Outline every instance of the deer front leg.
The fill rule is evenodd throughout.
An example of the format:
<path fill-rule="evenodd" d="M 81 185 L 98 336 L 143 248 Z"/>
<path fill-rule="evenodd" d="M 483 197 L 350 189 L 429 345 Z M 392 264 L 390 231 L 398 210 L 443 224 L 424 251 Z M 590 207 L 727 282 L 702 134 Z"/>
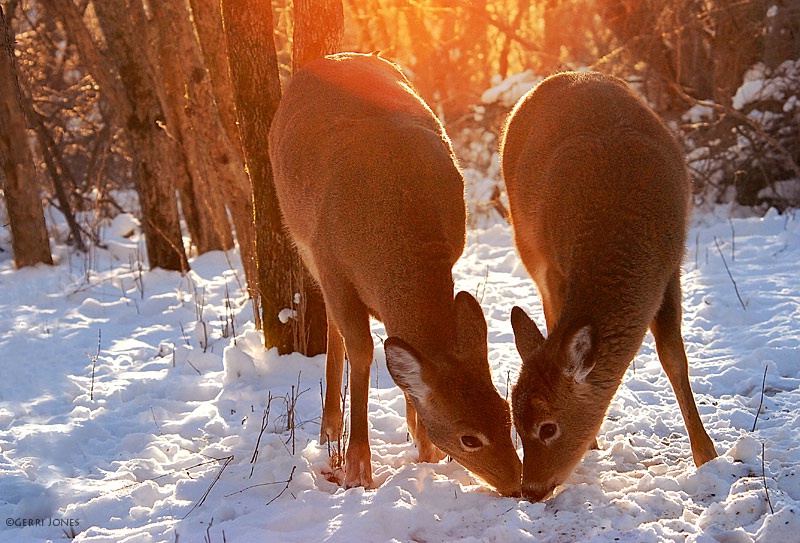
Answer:
<path fill-rule="evenodd" d="M 418 461 L 436 463 L 443 459 L 446 455 L 431 442 L 427 435 L 427 431 L 423 423 L 418 417 L 415 409 L 412 403 L 406 394 L 406 418 L 409 431 L 416 446 L 418 451 Z"/>
<path fill-rule="evenodd" d="M 360 486 L 369 488 L 372 484 L 371 453 L 369 444 L 368 403 L 370 380 L 370 371 L 373 355 L 373 344 L 369 326 L 369 315 L 366 308 L 362 304 L 351 303 L 342 314 L 347 315 L 347 320 L 339 325 L 350 365 L 349 385 L 350 403 L 350 427 L 349 438 L 345 455 L 345 488 Z"/>

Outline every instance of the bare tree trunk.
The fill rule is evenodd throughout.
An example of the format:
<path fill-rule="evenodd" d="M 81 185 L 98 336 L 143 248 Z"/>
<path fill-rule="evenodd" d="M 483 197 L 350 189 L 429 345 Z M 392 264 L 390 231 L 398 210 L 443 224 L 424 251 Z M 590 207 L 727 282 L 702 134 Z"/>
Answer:
<path fill-rule="evenodd" d="M 342 0 L 294 0 L 294 11 L 295 17 L 292 61 L 293 73 L 310 61 L 338 51 L 342 40 L 344 29 L 344 18 Z"/>
<path fill-rule="evenodd" d="M 344 31 L 343 5 L 341 0 L 295 0 L 294 7 L 295 22 L 293 40 L 293 72 L 297 70 L 310 61 L 339 51 Z M 303 351 L 310 355 L 325 353 L 327 346 L 327 319 L 324 299 L 318 285 L 301 262 L 297 269 L 297 283 L 300 287 L 301 300 L 300 317 L 302 332 L 300 340 L 303 345 Z"/>
<path fill-rule="evenodd" d="M 715 30 L 711 43 L 714 68 L 713 73 L 714 82 L 713 97 L 716 102 L 725 106 L 731 106 L 733 97 L 741 84 L 746 71 L 762 58 L 764 42 L 762 36 L 765 24 L 765 17 L 768 6 L 764 0 L 753 0 L 744 2 L 714 12 Z"/>
<path fill-rule="evenodd" d="M 227 50 L 223 36 L 222 16 L 219 4 L 201 0 L 190 0 L 195 27 L 211 86 L 211 98 L 215 103 L 221 125 L 213 127 L 216 138 L 214 159 L 216 167 L 220 169 L 221 185 L 225 189 L 220 191 L 226 199 L 238 242 L 249 294 L 255 301 L 258 290 L 258 277 L 255 254 L 255 232 L 252 188 L 245 168 L 240 136 L 238 131 L 233 88 L 230 75 Z M 261 329 L 261 315 L 256 311 L 256 326 Z"/>
<path fill-rule="evenodd" d="M 175 186 L 176 180 L 183 173 L 176 166 L 176 158 L 181 156 L 182 151 L 168 130 L 164 113 L 156 91 L 157 84 L 139 33 L 142 29 L 133 24 L 134 20 L 143 21 L 144 17 L 128 10 L 143 10 L 142 5 L 132 2 L 129 7 L 125 0 L 106 0 L 93 3 L 110 55 L 114 61 L 123 84 L 131 112 L 122 122 L 131 138 L 138 180 L 137 184 L 150 267 L 187 271 L 189 267 L 182 241 Z"/>
<path fill-rule="evenodd" d="M 53 264 L 36 174 L 28 139 L 24 108 L 15 66 L 14 41 L 6 22 L 2 6 L 0 6 L 0 163 L 5 180 L 4 187 L 12 237 L 12 246 L 17 268 L 41 263 Z"/>
<path fill-rule="evenodd" d="M 82 252 L 86 252 L 86 246 L 83 240 L 80 227 L 77 222 L 65 184 L 65 178 L 73 188 L 75 183 L 68 170 L 64 165 L 55 142 L 46 127 L 44 118 L 33 110 L 28 117 L 32 122 L 34 130 L 37 134 L 40 146 L 40 150 L 44 162 L 52 180 L 56 199 L 70 230 L 70 238 L 74 244 L 76 249 Z"/>
<path fill-rule="evenodd" d="M 275 44 L 273 38 L 272 8 L 270 0 L 221 0 L 223 18 L 243 150 L 253 191 L 257 266 L 259 279 L 258 301 L 261 309 L 265 347 L 276 347 L 281 354 L 299 350 L 295 340 L 298 336 L 299 321 L 291 318 L 282 323 L 279 315 L 284 309 L 293 308 L 296 289 L 293 279 L 299 260 L 283 230 L 268 152 L 268 137 L 269 129 L 280 99 L 281 92 Z"/>
<path fill-rule="evenodd" d="M 198 238 L 194 240 L 200 254 L 213 250 L 226 250 L 233 247 L 233 238 L 224 203 L 224 192 L 219 187 L 229 185 L 220 178 L 221 172 L 215 168 L 215 157 L 224 150 L 218 148 L 217 135 L 222 129 L 214 102 L 209 79 L 195 34 L 186 0 L 162 0 L 150 4 L 158 32 L 160 77 L 165 81 L 165 97 L 174 118 L 182 147 L 186 154 L 190 183 L 187 192 L 197 218 L 195 228 Z"/>
<path fill-rule="evenodd" d="M 503 33 L 504 39 L 503 46 L 499 54 L 499 62 L 498 75 L 504 80 L 508 75 L 509 61 L 509 57 L 511 49 L 512 37 L 506 33 Z M 515 31 L 518 31 L 525 16 L 530 8 L 530 0 L 517 0 L 517 10 L 510 27 Z M 548 41 L 548 27 L 545 22 L 545 45 Z M 547 50 L 547 44 L 544 49 Z"/>
<path fill-rule="evenodd" d="M 776 14 L 767 18 L 766 32 L 764 38 L 764 62 L 768 67 L 775 68 L 786 60 L 800 58 L 800 0 L 773 0 L 769 3 L 777 8 Z"/>
<path fill-rule="evenodd" d="M 103 92 L 103 96 L 107 99 L 111 107 L 112 122 L 116 122 L 120 119 L 128 119 L 132 114 L 132 104 L 128 101 L 124 85 L 117 77 L 115 69 L 109 58 L 100 51 L 73 0 L 38 0 L 41 4 L 63 24 L 66 34 L 76 47 L 83 63 Z"/>

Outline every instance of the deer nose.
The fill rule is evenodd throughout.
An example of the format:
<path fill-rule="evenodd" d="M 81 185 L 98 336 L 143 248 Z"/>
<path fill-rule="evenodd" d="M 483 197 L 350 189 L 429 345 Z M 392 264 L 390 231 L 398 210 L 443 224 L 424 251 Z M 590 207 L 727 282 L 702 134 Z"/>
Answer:
<path fill-rule="evenodd" d="M 520 485 L 511 486 L 502 488 L 497 488 L 498 493 L 505 497 L 519 498 L 521 496 Z"/>
<path fill-rule="evenodd" d="M 554 485 L 543 485 L 527 483 L 527 484 L 523 482 L 522 489 L 522 494 L 525 499 L 534 502 L 539 502 L 549 497 L 554 489 Z"/>

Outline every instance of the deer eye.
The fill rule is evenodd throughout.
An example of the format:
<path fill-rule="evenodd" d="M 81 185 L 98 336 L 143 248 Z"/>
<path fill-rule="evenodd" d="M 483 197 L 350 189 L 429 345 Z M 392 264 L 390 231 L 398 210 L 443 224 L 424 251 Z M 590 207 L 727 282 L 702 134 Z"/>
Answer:
<path fill-rule="evenodd" d="M 539 438 L 542 442 L 546 443 L 553 438 L 558 434 L 558 425 L 551 422 L 541 424 L 539 431 Z"/>
<path fill-rule="evenodd" d="M 466 451 L 471 452 L 477 451 L 483 447 L 483 441 L 479 438 L 475 436 L 471 435 L 465 435 L 461 436 L 461 445 Z"/>

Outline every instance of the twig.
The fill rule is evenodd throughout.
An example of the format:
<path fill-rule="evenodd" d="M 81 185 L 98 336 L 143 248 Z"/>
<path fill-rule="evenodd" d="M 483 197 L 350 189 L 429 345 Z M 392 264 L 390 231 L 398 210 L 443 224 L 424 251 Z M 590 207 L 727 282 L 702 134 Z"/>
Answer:
<path fill-rule="evenodd" d="M 756 414 L 753 426 L 751 432 L 755 432 L 758 419 L 763 405 L 765 390 L 765 385 L 768 367 L 766 365 L 762 382 L 760 403 L 758 408 Z"/>
<path fill-rule="evenodd" d="M 488 282 L 489 268 L 487 265 L 482 282 L 476 287 L 475 292 L 475 298 L 480 302 L 482 302 L 486 292 L 486 287 Z M 478 294 L 480 290 L 480 295 Z"/>
<path fill-rule="evenodd" d="M 296 447 L 295 432 L 296 428 L 295 423 L 295 418 L 296 390 L 295 385 L 291 385 L 291 395 L 290 400 L 287 406 L 287 424 L 290 434 L 292 446 L 292 455 L 296 455 Z M 299 373 L 298 375 L 298 390 L 299 388 Z"/>
<path fill-rule="evenodd" d="M 275 481 L 251 485 L 226 495 L 223 497 L 230 497 L 238 494 L 242 494 L 247 491 L 256 488 L 275 485 L 280 484 L 284 484 L 286 485 L 291 482 L 293 474 L 296 468 L 296 465 L 292 470 L 290 477 L 287 481 Z M 285 489 L 282 491 L 285 492 Z M 275 499 L 277 499 L 277 495 Z"/>
<path fill-rule="evenodd" d="M 227 467 L 233 460 L 235 456 L 231 455 L 220 459 L 215 459 L 219 462 L 224 462 L 211 483 L 206 490 L 200 499 L 187 513 L 183 518 L 184 520 L 198 507 L 202 506 L 213 488 L 220 479 L 222 474 Z"/>
<path fill-rule="evenodd" d="M 699 242 L 700 234 L 699 231 L 696 235 L 695 242 L 695 270 L 699 269 Z"/>
<path fill-rule="evenodd" d="M 229 290 L 228 284 L 226 279 L 225 288 L 225 323 L 223 327 L 223 338 L 234 337 L 234 345 L 236 345 L 235 313 Z"/>
<path fill-rule="evenodd" d="M 749 117 L 745 114 L 731 107 L 705 100 L 699 100 L 691 96 L 679 85 L 673 82 L 670 86 L 685 100 L 692 105 L 702 105 L 708 107 L 721 114 L 730 116 L 744 125 L 749 127 L 780 155 L 784 157 L 786 165 L 794 172 L 796 177 L 800 177 L 800 166 L 793 156 L 792 152 L 788 150 L 774 137 L 768 134 L 764 128 L 755 120 Z"/>
<path fill-rule="evenodd" d="M 765 446 L 762 441 L 762 454 L 761 458 L 762 468 L 762 481 L 764 488 L 765 492 L 766 500 L 769 506 L 771 512 L 774 516 L 774 509 L 771 503 L 768 486 L 767 485 L 765 473 Z"/>
<path fill-rule="evenodd" d="M 191 361 L 187 359 L 186 362 L 198 375 L 202 375 L 202 373 Z"/>
<path fill-rule="evenodd" d="M 260 446 L 260 442 L 265 431 L 268 423 L 268 419 L 271 405 L 272 398 L 271 391 L 268 394 L 268 402 L 267 406 L 264 411 L 260 430 L 250 463 L 251 463 L 251 469 L 249 478 L 252 478 L 254 471 L 254 465 L 257 460 Z"/>
<path fill-rule="evenodd" d="M 219 463 L 221 459 L 212 458 L 210 460 L 198 463 L 188 467 L 178 470 L 171 470 L 171 471 L 158 476 L 149 478 L 142 481 L 135 481 L 116 489 L 105 492 L 101 495 L 107 495 L 126 491 L 140 485 L 144 482 L 155 482 L 165 478 L 174 476 L 178 474 L 186 474 L 190 479 L 194 479 L 188 471 L 195 469 L 211 464 Z"/>
<path fill-rule="evenodd" d="M 92 368 L 90 388 L 90 400 L 94 401 L 93 400 L 93 392 L 95 377 L 96 363 L 99 357 L 101 348 L 101 331 L 99 328 L 98 333 L 98 338 L 97 351 L 95 356 L 91 357 L 92 364 Z"/>
<path fill-rule="evenodd" d="M 278 495 L 274 497 L 265 505 L 268 506 L 283 495 L 288 489 L 293 479 L 294 474 L 297 466 L 293 466 L 292 470 L 289 477 L 287 481 L 285 481 L 285 486 Z"/>
<path fill-rule="evenodd" d="M 725 268 L 733 285 L 738 299 L 743 309 L 746 310 L 746 305 L 742 299 L 737 286 L 736 282 L 733 277 L 718 241 L 718 239 L 715 235 L 714 241 L 723 262 Z"/>
<path fill-rule="evenodd" d="M 195 307 L 195 311 L 198 324 L 196 326 L 202 326 L 203 337 L 201 341 L 201 345 L 203 349 L 203 353 L 206 353 L 209 346 L 209 340 L 208 327 L 204 319 L 204 312 L 206 303 L 205 298 L 205 287 L 200 289 L 199 300 L 198 297 L 198 291 L 196 287 L 194 293 Z"/>
<path fill-rule="evenodd" d="M 292 455 L 296 454 L 296 404 L 298 399 L 310 389 L 301 390 L 300 385 L 302 371 L 299 371 L 297 377 L 296 385 L 292 385 L 290 398 L 287 402 L 287 430 L 289 430 L 292 444 Z"/>

